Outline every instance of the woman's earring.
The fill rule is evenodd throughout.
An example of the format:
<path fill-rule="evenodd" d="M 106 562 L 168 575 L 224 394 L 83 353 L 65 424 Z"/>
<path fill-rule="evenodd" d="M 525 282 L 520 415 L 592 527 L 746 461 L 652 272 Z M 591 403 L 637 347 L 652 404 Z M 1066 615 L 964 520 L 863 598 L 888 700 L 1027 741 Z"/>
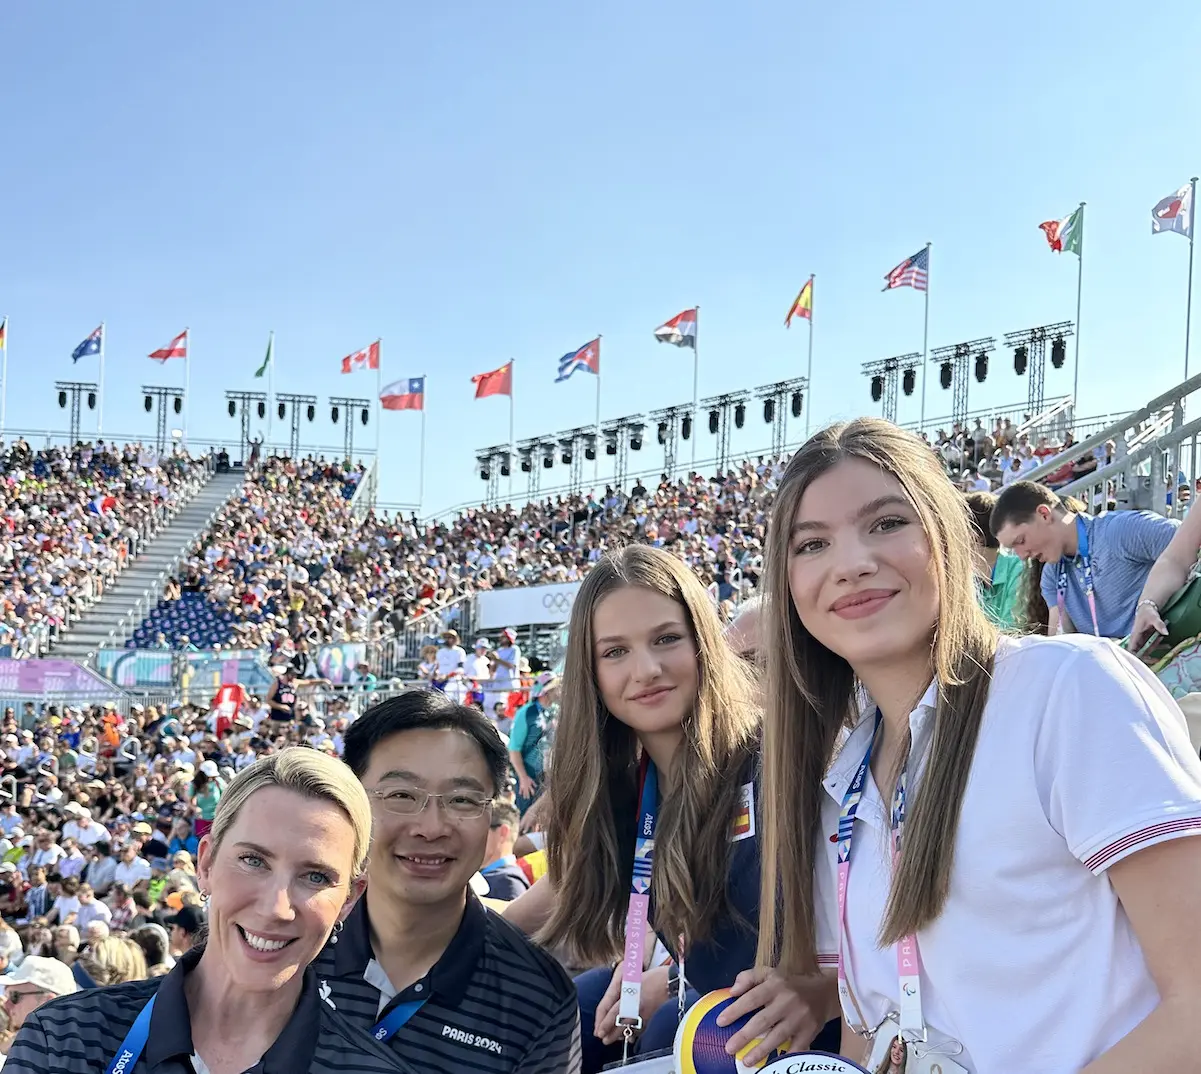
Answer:
<path fill-rule="evenodd" d="M 338 920 L 335 925 L 329 942 L 335 945 L 338 941 L 338 936 L 344 929 L 344 920 Z"/>

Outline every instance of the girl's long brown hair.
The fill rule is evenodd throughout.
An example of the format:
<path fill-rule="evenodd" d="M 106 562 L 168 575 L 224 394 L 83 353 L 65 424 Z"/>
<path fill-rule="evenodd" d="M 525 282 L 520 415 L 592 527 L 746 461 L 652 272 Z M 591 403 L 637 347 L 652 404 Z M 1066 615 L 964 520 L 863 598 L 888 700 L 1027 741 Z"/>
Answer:
<path fill-rule="evenodd" d="M 681 605 L 697 649 L 699 684 L 697 699 L 684 724 L 685 740 L 670 773 L 661 773 L 652 888 L 655 929 L 674 944 L 681 937 L 685 948 L 709 935 L 717 918 L 729 912 L 727 887 L 731 832 L 739 801 L 743 770 L 756 752 L 760 719 L 748 670 L 723 640 L 717 613 L 695 575 L 674 555 L 648 546 L 632 545 L 604 555 L 587 574 L 572 609 L 549 791 L 548 870 L 557 897 L 555 911 L 538 938 L 542 943 L 566 945 L 582 961 L 593 966 L 620 958 L 632 871 L 638 801 L 639 744 L 634 732 L 609 713 L 596 687 L 593 614 L 599 602 L 615 590 L 633 585 L 667 597 Z"/>
<path fill-rule="evenodd" d="M 887 945 L 937 919 L 947 897 L 960 809 L 987 695 L 998 633 L 977 605 L 973 569 L 974 540 L 963 498 L 950 482 L 930 448 L 917 437 L 881 419 L 863 418 L 818 432 L 792 457 L 778 489 L 769 530 L 765 572 L 766 604 L 762 625 L 767 674 L 763 752 L 764 774 L 759 961 L 792 972 L 816 972 L 814 870 L 828 868 L 820 824 L 826 775 L 840 732 L 858 721 L 855 674 L 848 662 L 819 643 L 802 625 L 792 602 L 789 585 L 790 531 L 803 493 L 814 480 L 845 459 L 861 459 L 896 477 L 912 502 L 929 541 L 939 591 L 939 615 L 931 627 L 931 672 L 939 687 L 933 738 L 926 767 L 908 814 L 904 852 L 894 879 L 878 942 Z"/>

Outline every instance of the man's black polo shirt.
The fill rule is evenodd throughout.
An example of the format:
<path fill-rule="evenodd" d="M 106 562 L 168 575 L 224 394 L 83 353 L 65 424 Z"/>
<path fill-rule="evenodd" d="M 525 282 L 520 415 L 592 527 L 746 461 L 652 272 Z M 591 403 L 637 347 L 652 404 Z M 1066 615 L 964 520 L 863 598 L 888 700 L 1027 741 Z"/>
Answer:
<path fill-rule="evenodd" d="M 136 1065 L 126 1068 L 121 1074 L 193 1074 L 190 1022 L 183 979 L 201 958 L 202 948 L 188 952 L 170 973 L 163 977 L 80 992 L 48 1002 L 27 1018 L 3 1064 L 9 1074 L 101 1074 L 116 1056 L 136 1018 L 151 997 L 156 996 L 147 1043 Z M 306 972 L 301 996 L 293 1015 L 273 1045 L 248 1074 L 416 1074 L 393 1053 L 340 1018 L 322 997 L 312 969 Z"/>
<path fill-rule="evenodd" d="M 580 1069 L 578 1007 L 573 983 L 553 959 L 469 893 L 461 925 L 442 956 L 427 975 L 391 999 L 382 1012 L 379 1007 L 382 992 L 363 976 L 375 956 L 370 944 L 366 894 L 348 917 L 343 932 L 328 944 L 314 964 L 322 986 L 339 1012 L 365 1033 L 398 1004 L 426 999 L 425 1003 L 388 1043 L 412 1069 L 441 1072 L 471 1071 L 475 1074 L 574 1074 Z"/>

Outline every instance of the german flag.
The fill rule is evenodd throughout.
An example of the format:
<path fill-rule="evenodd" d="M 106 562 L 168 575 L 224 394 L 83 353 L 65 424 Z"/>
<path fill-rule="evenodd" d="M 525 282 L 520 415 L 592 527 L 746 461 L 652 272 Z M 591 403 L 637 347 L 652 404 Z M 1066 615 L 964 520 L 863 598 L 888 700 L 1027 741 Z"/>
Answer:
<path fill-rule="evenodd" d="M 7 318 L 4 318 L 0 323 L 0 351 L 6 350 L 7 334 Z"/>

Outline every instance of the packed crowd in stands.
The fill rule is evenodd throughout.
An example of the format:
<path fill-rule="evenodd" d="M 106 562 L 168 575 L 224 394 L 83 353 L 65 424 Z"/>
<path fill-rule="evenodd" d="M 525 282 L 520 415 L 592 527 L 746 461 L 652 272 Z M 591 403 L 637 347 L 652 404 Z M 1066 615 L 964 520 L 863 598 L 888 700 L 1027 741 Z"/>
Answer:
<path fill-rule="evenodd" d="M 0 596 L 4 601 L 0 625 L 0 645 L 11 656 L 29 656 L 44 652 L 53 637 L 101 596 L 127 562 L 198 486 L 207 464 L 180 454 L 161 457 L 143 445 L 81 444 L 72 449 L 49 447 L 34 451 L 23 438 L 4 447 L 0 469 L 0 512 L 6 535 L 0 546 Z"/>

